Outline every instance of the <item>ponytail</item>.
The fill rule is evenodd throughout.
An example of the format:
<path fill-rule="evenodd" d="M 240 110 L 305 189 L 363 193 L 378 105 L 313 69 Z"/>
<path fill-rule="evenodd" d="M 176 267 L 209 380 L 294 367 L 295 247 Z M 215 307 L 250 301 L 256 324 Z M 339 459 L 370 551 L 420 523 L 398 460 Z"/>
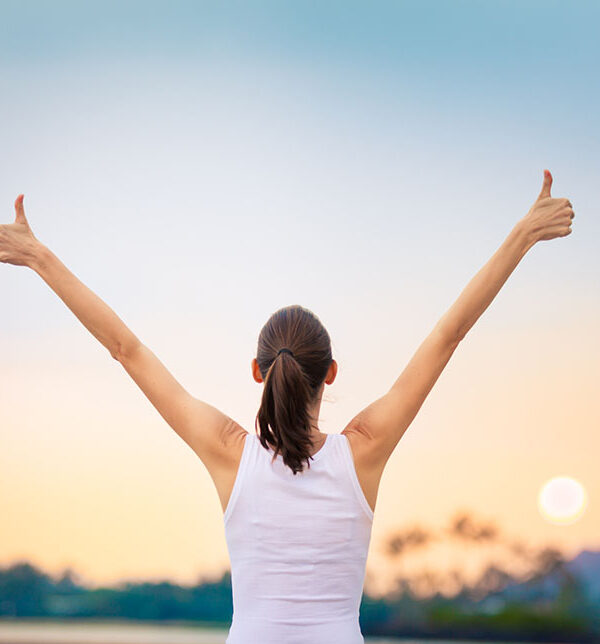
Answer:
<path fill-rule="evenodd" d="M 332 359 L 329 335 L 319 320 L 312 312 L 298 305 L 282 308 L 272 315 L 261 331 L 258 344 L 257 361 L 264 383 L 261 405 L 256 417 L 255 426 L 258 425 L 259 439 L 263 447 L 273 446 L 274 453 L 273 460 L 280 453 L 286 466 L 290 467 L 294 475 L 303 471 L 304 460 L 309 468 L 312 429 L 316 427 L 317 419 L 311 415 L 309 408 L 316 400 L 317 393 L 325 378 Z"/>

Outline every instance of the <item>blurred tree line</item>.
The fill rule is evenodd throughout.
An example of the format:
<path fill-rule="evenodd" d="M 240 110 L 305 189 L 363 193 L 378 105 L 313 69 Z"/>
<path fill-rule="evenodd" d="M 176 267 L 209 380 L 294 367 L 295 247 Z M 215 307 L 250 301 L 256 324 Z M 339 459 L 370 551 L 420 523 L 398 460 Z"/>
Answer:
<path fill-rule="evenodd" d="M 451 573 L 458 590 L 451 596 L 439 591 L 442 580 L 439 574 L 423 571 L 415 575 L 396 575 L 394 589 L 379 598 L 364 593 L 360 610 L 360 624 L 365 636 L 448 638 L 525 641 L 600 642 L 600 552 L 585 551 L 567 562 L 558 550 L 552 547 L 530 548 L 517 541 L 506 539 L 494 525 L 475 522 L 467 513 L 457 516 L 441 536 L 419 526 L 397 531 L 386 539 L 384 548 L 391 564 L 429 546 L 437 539 L 458 538 L 473 545 L 495 542 L 505 544 L 513 555 L 525 560 L 530 564 L 521 575 L 510 573 L 495 562 L 488 565 L 474 582 L 468 583 L 455 571 Z M 24 560 L 0 569 L 0 619 L 29 618 L 92 618 L 185 621 L 229 627 L 232 616 L 231 576 L 229 570 L 216 580 L 199 580 L 195 585 L 183 586 L 167 582 L 123 582 L 111 587 L 87 588 L 72 569 L 66 569 L 56 579 Z"/>

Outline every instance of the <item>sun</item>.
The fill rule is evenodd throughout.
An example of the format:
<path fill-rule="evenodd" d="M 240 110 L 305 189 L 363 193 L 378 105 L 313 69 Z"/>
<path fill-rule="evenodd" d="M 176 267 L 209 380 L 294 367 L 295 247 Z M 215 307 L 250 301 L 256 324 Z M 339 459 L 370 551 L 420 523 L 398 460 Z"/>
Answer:
<path fill-rule="evenodd" d="M 583 514 L 587 505 L 587 495 L 584 486 L 573 478 L 568 476 L 558 476 L 550 479 L 542 486 L 538 495 L 538 508 L 543 517 L 551 523 L 558 525 L 569 525 L 575 523 Z"/>

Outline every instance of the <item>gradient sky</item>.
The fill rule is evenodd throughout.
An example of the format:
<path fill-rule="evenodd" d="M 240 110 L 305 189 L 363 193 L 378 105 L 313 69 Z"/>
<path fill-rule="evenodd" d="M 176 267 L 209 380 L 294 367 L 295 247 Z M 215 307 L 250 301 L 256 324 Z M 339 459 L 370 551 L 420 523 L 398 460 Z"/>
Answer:
<path fill-rule="evenodd" d="M 600 545 L 600 403 L 598 393 L 600 374 L 600 218 L 596 199 L 600 170 L 598 3 L 574 1 L 320 2 L 2 2 L 0 24 L 1 223 L 14 222 L 14 200 L 21 191 L 32 230 L 74 273 L 107 302 L 194 395 L 222 409 L 252 432 L 261 391 L 249 372 L 260 327 L 277 308 L 298 302 L 316 312 L 329 331 L 340 370 L 321 407 L 322 431 L 338 433 L 359 410 L 387 391 L 432 327 L 538 197 L 544 167 L 554 174 L 553 196 L 569 197 L 576 213 L 571 236 L 537 244 L 522 261 L 454 355 L 388 463 L 380 488 L 368 566 L 370 578 L 385 577 L 381 542 L 391 530 L 414 522 L 441 526 L 459 509 L 469 510 L 533 544 L 556 544 L 569 556 Z M 53 573 L 71 565 L 92 583 L 167 577 L 186 583 L 229 566 L 219 500 L 205 467 L 166 423 L 120 367 L 33 270 L 4 264 L 0 266 L 0 564 L 26 557 Z M 589 506 L 580 520 L 569 526 L 550 525 L 537 510 L 537 493 L 550 477 L 564 474 L 577 478 L 588 490 Z M 440 554 L 434 565 L 444 566 L 450 557 Z"/>

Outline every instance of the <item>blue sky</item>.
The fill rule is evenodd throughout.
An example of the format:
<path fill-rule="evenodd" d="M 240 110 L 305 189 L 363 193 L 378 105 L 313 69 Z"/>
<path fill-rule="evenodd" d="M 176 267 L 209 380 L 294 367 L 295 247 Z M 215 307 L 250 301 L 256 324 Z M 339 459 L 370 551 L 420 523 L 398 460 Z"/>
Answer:
<path fill-rule="evenodd" d="M 561 468 L 561 453 L 577 477 L 589 472 L 588 488 L 600 490 L 600 478 L 580 458 L 581 445 L 591 444 L 600 413 L 595 397 L 586 393 L 600 365 L 596 328 L 600 322 L 600 227 L 597 204 L 600 89 L 598 82 L 600 4 L 593 2 L 250 2 L 172 2 L 3 2 L 0 24 L 0 129 L 3 150 L 0 179 L 5 224 L 13 220 L 15 195 L 25 193 L 25 210 L 34 232 L 150 346 L 194 394 L 218 406 L 251 429 L 260 391 L 251 379 L 249 366 L 262 323 L 280 306 L 298 302 L 317 312 L 329 330 L 341 371 L 322 408 L 324 431 L 338 431 L 360 409 L 387 390 L 420 342 L 539 195 L 544 167 L 554 172 L 553 196 L 568 196 L 577 212 L 570 237 L 537 244 L 524 258 L 446 370 L 405 439 L 394 466 L 406 476 L 434 450 L 457 450 L 447 425 L 497 459 L 498 472 L 509 462 L 512 440 L 526 435 L 525 445 L 540 444 L 536 457 L 548 466 L 539 480 Z M 149 463 L 170 448 L 175 473 L 187 455 L 146 400 L 39 277 L 23 268 L 4 265 L 0 273 L 5 314 L 0 317 L 2 428 L 6 461 L 33 458 L 27 442 L 33 436 L 62 463 L 61 449 L 77 450 L 80 428 L 93 416 L 89 445 L 114 437 L 132 447 L 153 426 L 162 451 L 148 455 Z M 568 426 L 574 442 L 562 444 L 564 427 L 556 421 L 553 444 L 543 446 L 545 429 L 532 425 L 534 405 L 551 420 L 561 416 L 564 386 L 577 396 L 579 426 Z M 480 381 L 478 410 L 501 405 L 512 413 L 513 429 L 477 444 L 482 418 L 471 412 L 474 380 Z M 584 545 L 594 532 L 582 520 L 562 542 Z M 393 495 L 381 489 L 382 518 L 392 516 Z M 457 480 L 453 499 L 469 493 L 469 480 Z M 547 525 L 530 523 L 531 535 L 546 535 Z M 443 511 L 430 499 L 433 516 Z"/>
<path fill-rule="evenodd" d="M 76 203 L 80 217 L 117 217 L 123 227 L 129 225 L 112 200 L 134 204 L 146 222 L 178 203 L 179 218 L 193 217 L 193 227 L 208 223 L 198 218 L 206 205 L 225 220 L 210 219 L 212 235 L 223 225 L 261 229 L 268 257 L 288 257 L 289 248 L 274 250 L 281 227 L 318 263 L 329 248 L 336 277 L 358 270 L 341 259 L 357 237 L 377 247 L 378 268 L 358 267 L 365 288 L 390 271 L 407 277 L 398 260 L 412 264 L 428 247 L 440 280 L 451 276 L 463 257 L 469 264 L 456 278 L 461 282 L 527 208 L 539 189 L 543 166 L 554 171 L 556 191 L 576 201 L 577 213 L 584 216 L 592 197 L 588 192 L 598 174 L 598 84 L 592 81 L 599 48 L 592 35 L 599 9 L 595 3 L 519 2 L 319 3 L 18 3 L 4 4 L 2 71 L 4 94 L 16 98 L 5 106 L 4 190 L 23 191 L 32 209 L 38 194 L 26 182 L 56 191 L 54 217 L 68 217 L 65 200 Z M 227 237 L 241 265 L 252 262 L 246 234 Z M 560 262 L 565 246 L 541 250 L 539 261 Z M 568 242 L 592 250 L 595 236 L 583 230 Z M 451 257 L 443 254 L 449 241 L 457 252 Z M 598 232 L 597 222 L 576 222 Z M 317 231 L 337 235 L 336 245 Z M 580 274 L 598 273 L 585 264 Z M 210 249 L 223 248 L 210 240 Z"/>

